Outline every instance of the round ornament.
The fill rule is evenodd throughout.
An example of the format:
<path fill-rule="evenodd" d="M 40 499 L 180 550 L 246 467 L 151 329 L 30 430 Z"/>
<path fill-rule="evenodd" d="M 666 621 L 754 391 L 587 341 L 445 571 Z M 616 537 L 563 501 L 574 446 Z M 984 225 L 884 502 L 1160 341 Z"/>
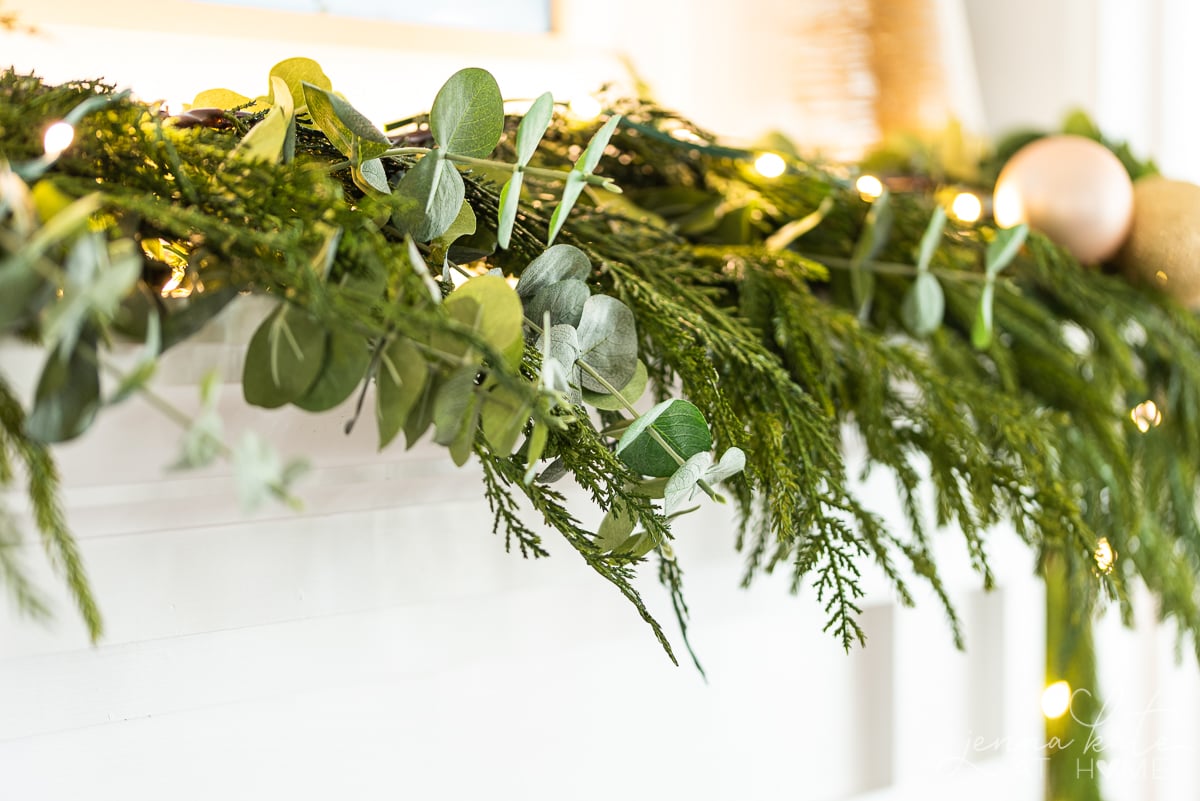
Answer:
<path fill-rule="evenodd" d="M 1115 254 L 1127 236 L 1133 216 L 1133 186 L 1125 168 L 1109 150 L 1095 141 L 1075 135 L 1055 135 L 1036 140 L 1017 151 L 1001 171 L 994 193 L 993 208 L 997 224 L 1008 227 L 1025 222 L 1068 250 L 1080 263 L 1093 264 L 1106 260 Z"/>
<path fill-rule="evenodd" d="M 1167 179 L 1160 176 L 1149 176 L 1134 183 L 1134 215 L 1129 237 L 1115 259 L 1122 272 L 1133 282 L 1157 287 L 1186 306 L 1200 309 L 1200 186 L 1187 182 Z"/>

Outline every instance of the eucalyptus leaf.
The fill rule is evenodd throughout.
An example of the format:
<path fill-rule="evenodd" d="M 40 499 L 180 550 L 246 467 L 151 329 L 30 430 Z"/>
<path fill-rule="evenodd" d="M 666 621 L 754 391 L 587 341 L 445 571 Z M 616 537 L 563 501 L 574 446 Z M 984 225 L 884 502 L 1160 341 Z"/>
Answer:
<path fill-rule="evenodd" d="M 425 156 L 405 174 L 394 190 L 394 194 L 402 200 L 392 218 L 395 225 L 419 242 L 428 242 L 444 234 L 456 220 L 465 198 L 465 187 L 462 177 L 452 165 L 446 165 L 444 169 L 437 169 L 442 160 L 433 155 Z"/>
<path fill-rule="evenodd" d="M 566 393 L 572 404 L 583 399 L 579 394 L 580 378 L 580 369 L 577 364 L 580 352 L 577 332 L 574 327 L 567 325 L 556 325 L 544 330 L 537 345 L 542 354 L 542 385 L 552 390 Z"/>
<path fill-rule="evenodd" d="M 546 92 L 537 98 L 523 117 L 518 127 L 515 139 L 516 160 L 519 165 L 523 166 L 528 165 L 552 120 L 554 107 L 552 93 Z"/>
<path fill-rule="evenodd" d="M 325 360 L 327 333 L 318 320 L 305 312 L 283 302 L 262 323 L 251 338 L 246 354 L 242 380 L 244 397 L 248 403 L 267 408 L 276 408 L 302 397 L 316 381 Z"/>
<path fill-rule="evenodd" d="M 985 267 L 987 275 L 993 277 L 997 275 L 1011 263 L 1016 257 L 1028 236 L 1029 228 L 1027 224 L 1023 223 L 1011 228 L 997 230 L 995 237 L 988 247 L 985 260 Z"/>
<path fill-rule="evenodd" d="M 315 381 L 302 396 L 293 401 L 296 406 L 310 412 L 326 411 L 339 405 L 349 397 L 362 381 L 370 361 L 370 352 L 362 336 L 346 329 L 335 328 L 329 332 L 322 368 Z"/>
<path fill-rule="evenodd" d="M 536 421 L 529 436 L 526 449 L 527 457 L 527 468 L 523 477 L 524 483 L 529 484 L 537 473 L 537 463 L 541 458 L 546 446 L 549 432 L 546 424 Z"/>
<path fill-rule="evenodd" d="M 272 75 L 271 80 L 273 91 L 274 104 L 264 117 L 247 133 L 230 154 L 228 160 L 261 161 L 278 162 L 282 158 L 295 111 L 295 107 L 292 95 L 283 79 Z"/>
<path fill-rule="evenodd" d="M 852 252 L 850 271 L 851 286 L 853 298 L 860 319 L 865 319 L 869 314 L 873 299 L 875 279 L 874 273 L 866 268 L 866 263 L 876 257 L 886 244 L 889 237 L 893 216 L 891 208 L 889 192 L 885 189 L 881 195 L 874 201 L 865 218 L 863 228 Z"/>
<path fill-rule="evenodd" d="M 499 383 L 492 378 L 485 383 L 481 394 L 480 426 L 487 441 L 495 453 L 506 456 L 512 454 L 532 412 L 533 406 L 529 398 L 519 393 L 510 387 Z"/>
<path fill-rule="evenodd" d="M 707 451 L 702 451 L 691 456 L 670 475 L 664 491 L 664 514 L 669 517 L 681 509 L 686 503 L 692 499 L 699 483 L 704 477 L 705 472 L 713 463 L 712 455 Z"/>
<path fill-rule="evenodd" d="M 509 246 L 519 207 L 521 190 L 523 183 L 524 174 L 519 167 L 514 167 L 512 176 L 506 181 L 501 190 L 497 215 L 497 241 L 500 248 L 505 249 Z"/>
<path fill-rule="evenodd" d="M 387 446 L 399 432 L 420 399 L 429 379 L 429 367 L 417 346 L 410 339 L 400 338 L 391 343 L 383 352 L 377 374 L 376 412 L 380 450 Z"/>
<path fill-rule="evenodd" d="M 434 407 L 435 443 L 449 445 L 458 439 L 464 426 L 468 424 L 471 412 L 478 402 L 476 395 L 476 383 L 477 369 L 471 365 L 455 369 L 438 389 Z"/>
<path fill-rule="evenodd" d="M 447 259 L 449 250 L 452 244 L 461 237 L 474 234 L 478 226 L 477 218 L 469 202 L 464 200 L 455 219 L 449 227 L 431 243 L 431 249 L 443 262 Z"/>
<path fill-rule="evenodd" d="M 679 399 L 661 402 L 632 423 L 619 440 L 615 453 L 632 469 L 642 475 L 664 477 L 673 475 L 680 464 L 656 439 L 661 439 L 674 450 L 676 456 L 685 461 L 698 453 L 709 451 L 712 446 L 711 434 L 702 413 L 692 403 Z"/>
<path fill-rule="evenodd" d="M 61 299 L 48 308 L 43 326 L 43 341 L 50 347 L 72 348 L 80 330 L 87 321 L 93 319 L 106 323 L 112 319 L 122 301 L 136 284 L 141 274 L 142 258 L 130 241 L 124 240 L 110 245 L 103 233 L 93 232 L 78 239 L 68 254 L 66 262 L 66 280 Z"/>
<path fill-rule="evenodd" d="M 442 373 L 430 370 L 423 386 L 411 411 L 406 418 L 403 425 L 406 441 L 406 449 L 411 449 L 420 439 L 433 423 L 434 407 L 438 394 L 438 390 L 442 382 Z"/>
<path fill-rule="evenodd" d="M 936 276 L 926 270 L 918 273 L 903 302 L 901 312 L 905 326 L 916 336 L 923 337 L 930 335 L 941 326 L 944 315 L 945 303 L 944 292 Z"/>
<path fill-rule="evenodd" d="M 563 189 L 561 201 L 556 207 L 551 217 L 547 244 L 552 244 L 565 223 L 566 219 L 586 184 L 586 176 L 581 172 L 573 170 L 567 176 Z"/>
<path fill-rule="evenodd" d="M 615 130 L 621 119 L 621 115 L 613 115 L 606 122 L 593 136 L 576 164 L 574 169 L 581 172 L 585 175 L 591 175 L 597 166 Z"/>
<path fill-rule="evenodd" d="M 613 549 L 613 553 L 630 558 L 639 559 L 645 556 L 659 544 L 646 532 L 641 532 L 632 536 L 619 546 Z"/>
<path fill-rule="evenodd" d="M 493 275 L 483 275 L 472 278 L 457 288 L 445 301 L 445 308 L 451 316 L 475 330 L 477 334 L 503 355 L 507 366 L 514 370 L 519 364 L 523 353 L 524 343 L 523 331 L 524 315 L 519 297 L 503 278 Z"/>
<path fill-rule="evenodd" d="M 391 148 L 391 141 L 361 113 L 345 100 L 328 89 L 306 82 L 303 86 L 304 98 L 313 122 L 338 150 L 345 156 L 358 164 L 378 157 Z"/>
<path fill-rule="evenodd" d="M 994 283 L 990 280 L 983 285 L 972 329 L 972 345 L 979 350 L 985 350 L 991 345 L 993 334 Z"/>
<path fill-rule="evenodd" d="M 937 205 L 921 240 L 918 253 L 917 266 L 918 272 L 925 272 L 929 270 L 936 251 L 941 242 L 947 218 L 945 210 L 941 205 Z"/>
<path fill-rule="evenodd" d="M 304 88 L 305 83 L 327 91 L 332 90 L 332 82 L 317 62 L 311 59 L 302 57 L 292 57 L 279 62 L 272 67 L 269 73 L 270 77 L 282 79 L 295 108 L 307 104 Z M 271 80 L 272 102 L 279 103 L 279 86 Z"/>
<path fill-rule="evenodd" d="M 542 320 L 545 313 L 549 313 L 553 325 L 568 325 L 574 327 L 579 325 L 585 304 L 591 296 L 589 288 L 583 281 L 576 279 L 565 279 L 544 288 L 526 304 L 525 313 L 532 320 Z"/>
<path fill-rule="evenodd" d="M 25 431 L 31 439 L 48 444 L 68 441 L 82 434 L 91 424 L 101 404 L 99 375 L 96 348 L 97 338 L 95 329 L 89 326 L 80 335 L 75 346 L 69 352 L 59 349 L 51 351 L 38 381 L 31 412 L 25 420 Z"/>
<path fill-rule="evenodd" d="M 233 451 L 232 460 L 236 484 L 243 511 L 247 513 L 253 512 L 267 500 L 273 497 L 294 506 L 298 503 L 290 495 L 290 487 L 307 469 L 306 463 L 295 459 L 285 465 L 275 448 L 252 431 L 245 434 Z"/>
<path fill-rule="evenodd" d="M 566 243 L 549 247 L 523 270 L 517 285 L 517 293 L 523 299 L 528 299 L 533 297 L 544 288 L 560 281 L 570 279 L 585 280 L 590 276 L 592 269 L 591 262 L 585 253 L 577 247 Z"/>
<path fill-rule="evenodd" d="M 606 295 L 593 295 L 585 302 L 578 329 L 580 359 L 585 362 L 612 388 L 625 387 L 636 373 L 638 358 L 636 323 L 632 311 L 621 301 Z M 583 389 L 607 392 L 609 388 L 585 371 L 582 377 Z"/>
<path fill-rule="evenodd" d="M 240 109 L 245 109 L 253 112 L 270 108 L 268 103 L 256 103 L 250 98 L 228 89 L 217 88 L 203 91 L 197 94 L 190 105 L 191 108 L 217 108 L 225 110 Z"/>
<path fill-rule="evenodd" d="M 637 363 L 635 374 L 619 392 L 620 397 L 604 392 L 583 391 L 582 396 L 583 401 L 598 409 L 613 411 L 625 409 L 634 404 L 644 393 L 648 383 L 648 372 L 645 364 L 639 359 Z"/>
<path fill-rule="evenodd" d="M 352 174 L 356 185 L 367 194 L 374 194 L 380 196 L 389 195 L 391 190 L 389 185 L 387 173 L 380 158 L 372 158 L 353 168 Z"/>
<path fill-rule="evenodd" d="M 432 275 L 416 243 L 411 236 L 405 236 L 406 248 L 410 265 L 415 273 L 419 276 L 426 287 L 434 304 L 440 304 L 443 300 L 442 289 Z"/>
<path fill-rule="evenodd" d="M 430 110 L 430 128 L 434 139 L 440 147 L 453 154 L 481 158 L 490 155 L 498 143 L 503 132 L 504 116 L 502 95 L 494 77 L 484 69 L 466 68 L 452 75 L 439 91 Z"/>
<path fill-rule="evenodd" d="M 636 520 L 628 510 L 622 507 L 614 506 L 607 513 L 603 519 L 597 531 L 594 543 L 601 552 L 609 552 L 619 547 L 628 540 L 636 524 Z"/>

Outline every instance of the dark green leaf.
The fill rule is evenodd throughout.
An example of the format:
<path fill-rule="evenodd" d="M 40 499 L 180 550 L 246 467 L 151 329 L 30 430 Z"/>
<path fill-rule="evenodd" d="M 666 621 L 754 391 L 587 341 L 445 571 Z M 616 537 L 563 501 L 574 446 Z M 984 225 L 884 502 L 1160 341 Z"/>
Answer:
<path fill-rule="evenodd" d="M 45 443 L 63 442 L 79 436 L 90 426 L 101 403 L 96 347 L 97 339 L 95 329 L 88 327 L 82 332 L 74 349 L 64 353 L 61 349 L 52 351 L 44 367 L 36 389 L 32 411 L 25 421 L 25 430 L 32 439 Z"/>
<path fill-rule="evenodd" d="M 478 68 L 467 68 L 455 73 L 438 92 L 430 113 L 430 128 L 435 141 L 447 152 L 470 157 L 482 158 L 487 156 L 496 148 L 503 131 L 504 116 L 502 95 L 494 77 L 486 71 Z"/>
<path fill-rule="evenodd" d="M 711 450 L 712 444 L 711 434 L 701 412 L 692 404 L 683 400 L 675 399 L 662 402 L 633 422 L 619 440 L 616 452 L 631 469 L 642 475 L 664 477 L 673 475 L 681 463 L 657 441 L 656 436 L 667 443 L 681 460 L 685 460 L 699 453 Z"/>
<path fill-rule="evenodd" d="M 370 352 L 362 336 L 345 329 L 333 329 L 327 338 L 326 352 L 321 370 L 316 380 L 303 395 L 294 401 L 294 405 L 309 412 L 321 412 L 336 407 L 350 396 L 363 379 L 370 360 Z"/>
<path fill-rule="evenodd" d="M 243 373 L 243 391 L 247 403 L 268 408 L 275 408 L 296 400 L 305 394 L 317 379 L 325 358 L 327 333 L 318 320 L 305 312 L 287 304 L 282 304 L 265 319 L 252 337 L 247 350 Z"/>
<path fill-rule="evenodd" d="M 379 435 L 379 446 L 381 450 L 388 445 L 401 429 L 421 397 L 429 379 L 429 367 L 417 346 L 410 340 L 402 338 L 391 343 L 382 354 L 377 377 L 376 413 Z"/>
<path fill-rule="evenodd" d="M 429 371 L 416 403 L 404 422 L 404 428 L 406 440 L 406 449 L 411 449 L 420 439 L 433 423 L 434 407 L 442 379 L 439 372 Z"/>

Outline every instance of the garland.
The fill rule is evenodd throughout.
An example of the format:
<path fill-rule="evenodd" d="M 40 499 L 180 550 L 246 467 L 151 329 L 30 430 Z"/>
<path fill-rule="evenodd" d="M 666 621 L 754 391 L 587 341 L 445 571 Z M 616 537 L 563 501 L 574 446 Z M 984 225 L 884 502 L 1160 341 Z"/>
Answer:
<path fill-rule="evenodd" d="M 859 640 L 860 569 L 874 562 L 909 605 L 913 576 L 933 587 L 959 640 L 959 623 L 931 554 L 936 527 L 962 532 L 983 585 L 989 588 L 988 530 L 1007 520 L 1043 563 L 1065 571 L 1090 606 L 1141 577 L 1185 632 L 1200 633 L 1200 532 L 1193 509 L 1200 458 L 1200 326 L 1190 313 L 1164 298 L 1079 264 L 1040 235 L 946 220 L 932 191 L 861 199 L 845 170 L 786 157 L 783 175 L 764 179 L 741 152 L 651 104 L 624 102 L 597 129 L 558 117 L 547 94 L 522 117 L 506 116 L 496 81 L 479 69 L 453 75 L 425 115 L 378 130 L 361 117 L 311 61 L 293 58 L 272 69 L 269 95 L 255 100 L 222 90 L 201 94 L 193 111 L 172 117 L 93 82 L 53 87 L 9 71 L 0 81 L 0 331 L 43 345 L 47 362 L 29 409 L 0 383 L 0 483 L 13 484 L 23 463 L 38 529 L 97 638 L 102 627 L 78 556 L 57 510 L 50 444 L 82 434 L 102 406 L 138 391 L 172 415 L 147 383 L 161 352 L 186 339 L 243 291 L 273 296 L 280 302 L 249 342 L 243 386 L 248 403 L 325 411 L 356 395 L 360 414 L 372 385 L 381 447 L 403 432 L 409 447 L 430 429 L 458 465 L 477 457 L 497 530 L 525 556 L 544 557 L 549 549 L 519 510 L 518 494 L 596 570 L 630 600 L 674 660 L 671 644 L 633 586 L 636 565 L 653 557 L 687 643 L 682 569 L 671 548 L 671 519 L 727 492 L 742 514 L 735 545 L 746 554 L 745 583 L 764 572 L 788 570 L 794 592 L 809 582 L 843 645 Z M 185 424 L 180 465 L 232 459 L 248 506 L 272 496 L 288 500 L 302 463 L 286 463 L 254 438 L 226 444 L 211 406 Z M 847 426 L 862 437 L 870 464 L 892 470 L 909 526 L 890 529 L 857 494 L 840 446 Z M 45 611 L 14 556 L 20 533 L 8 512 L 0 520 L 0 576 L 22 610 Z M 596 532 L 582 529 L 553 482 L 569 474 L 607 514 Z M 99 374 L 116 371 L 105 351 L 116 336 L 143 343 L 144 359 L 101 398 Z M 1150 397 L 1170 412 L 1143 432 L 1129 411 Z M 42 134 L 58 120 L 75 134 L 60 147 Z M 932 484 L 932 509 L 920 493 Z"/>

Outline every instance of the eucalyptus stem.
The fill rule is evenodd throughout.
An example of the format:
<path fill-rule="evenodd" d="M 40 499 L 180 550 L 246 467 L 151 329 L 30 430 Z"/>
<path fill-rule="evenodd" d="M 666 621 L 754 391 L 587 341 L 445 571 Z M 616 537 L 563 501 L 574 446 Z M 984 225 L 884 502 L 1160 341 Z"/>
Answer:
<path fill-rule="evenodd" d="M 916 266 L 901 263 L 869 260 L 857 264 L 850 259 L 820 254 L 798 253 L 802 257 L 821 264 L 829 268 L 846 270 L 860 268 L 881 274 L 915 276 L 920 272 Z M 987 278 L 983 274 L 957 270 L 931 269 L 927 271 L 945 279 L 973 282 L 986 282 Z"/>
<path fill-rule="evenodd" d="M 441 156 L 447 160 L 468 166 L 511 171 L 515 168 L 529 175 L 556 181 L 565 182 L 573 173 L 582 174 L 571 170 L 560 170 L 522 165 L 514 165 L 510 163 L 496 160 L 471 157 L 444 151 Z M 432 148 L 417 146 L 404 146 L 390 149 L 381 154 L 379 158 L 409 155 L 429 155 L 436 151 Z M 623 191 L 608 177 L 591 174 L 583 175 L 585 183 L 619 194 Z M 354 166 L 354 161 L 344 160 L 329 165 L 326 169 L 330 173 L 335 172 Z"/>

